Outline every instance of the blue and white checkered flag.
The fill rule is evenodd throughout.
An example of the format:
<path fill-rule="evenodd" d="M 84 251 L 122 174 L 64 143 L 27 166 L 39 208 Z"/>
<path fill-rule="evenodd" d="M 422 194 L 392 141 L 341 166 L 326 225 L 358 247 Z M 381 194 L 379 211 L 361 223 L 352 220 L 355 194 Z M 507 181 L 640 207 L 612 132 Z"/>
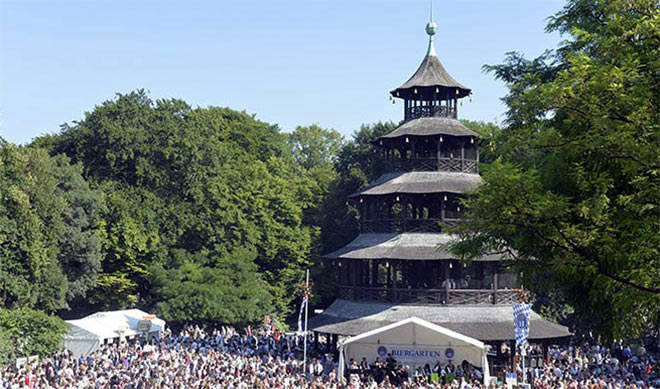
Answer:
<path fill-rule="evenodd" d="M 513 304 L 513 314 L 514 328 L 516 340 L 517 345 L 521 346 L 525 344 L 529 335 L 530 320 L 531 312 L 531 307 L 527 304 L 522 303 L 520 304 Z"/>

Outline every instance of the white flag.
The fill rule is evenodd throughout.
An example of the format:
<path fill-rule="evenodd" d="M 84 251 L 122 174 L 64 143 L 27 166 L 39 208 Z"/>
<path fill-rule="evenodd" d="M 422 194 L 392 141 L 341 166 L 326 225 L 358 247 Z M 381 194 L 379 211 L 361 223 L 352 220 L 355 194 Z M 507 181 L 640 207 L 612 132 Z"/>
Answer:
<path fill-rule="evenodd" d="M 307 297 L 305 296 L 302 301 L 299 314 L 298 323 L 298 334 L 302 335 L 304 333 L 303 322 L 303 314 L 305 307 L 307 303 Z"/>

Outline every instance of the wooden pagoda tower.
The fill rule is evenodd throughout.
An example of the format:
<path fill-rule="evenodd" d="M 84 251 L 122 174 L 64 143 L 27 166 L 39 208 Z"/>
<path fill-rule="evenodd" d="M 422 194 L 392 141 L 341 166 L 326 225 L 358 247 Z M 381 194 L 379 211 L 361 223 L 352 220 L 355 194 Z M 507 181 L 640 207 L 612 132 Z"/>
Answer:
<path fill-rule="evenodd" d="M 428 51 L 416 72 L 404 84 L 390 92 L 393 97 L 403 100 L 404 119 L 395 130 L 372 141 L 381 149 L 389 164 L 390 171 L 350 198 L 360 211 L 360 233 L 348 246 L 324 256 L 334 264 L 339 276 L 337 300 L 321 314 L 310 319 L 310 327 L 318 334 L 343 335 L 356 335 L 413 316 L 418 317 L 482 341 L 496 343 L 514 339 L 512 304 L 517 298 L 515 276 L 503 269 L 498 255 L 483 256 L 467 266 L 440 247 L 456 237 L 445 232 L 446 227 L 458 224 L 463 213 L 459 199 L 480 185 L 478 135 L 458 121 L 459 100 L 471 95 L 471 90 L 451 77 L 436 55 L 432 39 L 438 27 L 431 22 L 425 27 L 429 38 Z M 566 328 L 548 321 L 533 312 L 530 323 L 530 340 L 554 339 L 571 335 Z"/>

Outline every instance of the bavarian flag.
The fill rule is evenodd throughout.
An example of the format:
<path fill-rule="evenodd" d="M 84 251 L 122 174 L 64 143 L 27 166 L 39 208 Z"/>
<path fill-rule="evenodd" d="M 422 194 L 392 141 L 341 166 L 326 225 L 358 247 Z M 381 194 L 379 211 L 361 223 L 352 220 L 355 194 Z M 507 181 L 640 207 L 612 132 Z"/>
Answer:
<path fill-rule="evenodd" d="M 530 306 L 527 304 L 522 303 L 518 304 L 513 304 L 513 313 L 514 329 L 516 341 L 517 345 L 521 346 L 525 344 L 527 341 L 529 333 L 531 310 Z"/>

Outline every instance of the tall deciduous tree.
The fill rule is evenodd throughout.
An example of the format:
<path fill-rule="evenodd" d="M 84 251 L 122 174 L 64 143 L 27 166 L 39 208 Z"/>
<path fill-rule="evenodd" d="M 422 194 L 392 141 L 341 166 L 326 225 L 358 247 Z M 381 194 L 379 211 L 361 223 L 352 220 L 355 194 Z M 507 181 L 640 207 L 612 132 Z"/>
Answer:
<path fill-rule="evenodd" d="M 49 315 L 41 311 L 23 308 L 19 309 L 0 309 L 0 367 L 20 357 L 28 357 L 34 355 L 44 356 L 62 349 L 63 334 L 68 330 L 68 325 L 61 319 L 53 315 Z"/>
<path fill-rule="evenodd" d="M 156 264 L 150 269 L 160 300 L 157 304 L 157 309 L 165 319 L 182 321 L 193 320 L 214 320 L 226 323 L 246 323 L 260 321 L 263 317 L 264 312 L 269 312 L 272 299 L 254 263 L 257 253 L 250 250 L 238 248 L 232 253 L 219 258 L 210 253 L 199 253 L 196 259 L 181 249 L 174 252 L 178 266 L 170 266 L 168 271 L 161 264 Z"/>
<path fill-rule="evenodd" d="M 89 187 L 81 176 L 82 170 L 80 166 L 70 164 L 68 158 L 61 156 L 51 157 L 43 149 L 20 147 L 0 140 L 0 307 L 17 308 L 36 308 L 52 311 L 67 307 L 67 301 L 84 295 L 95 281 L 101 259 L 100 237 L 97 233 L 101 204 L 99 195 Z"/>
<path fill-rule="evenodd" d="M 198 298 L 213 299 L 218 296 L 209 291 L 214 287 L 228 287 L 227 294 L 240 283 L 230 272 L 239 268 L 241 277 L 256 268 L 262 277 L 244 279 L 259 288 L 250 289 L 254 299 L 246 298 L 243 306 L 246 316 L 215 309 L 213 301 L 205 301 L 207 317 L 232 322 L 251 320 L 269 310 L 286 316 L 297 283 L 302 279 L 311 251 L 313 227 L 304 223 L 303 211 L 311 202 L 304 177 L 294 160 L 287 138 L 277 127 L 257 120 L 248 114 L 218 107 L 193 108 L 181 100 L 152 100 L 142 91 L 135 91 L 99 105 L 82 120 L 63 129 L 62 133 L 37 142 L 55 153 L 63 153 L 84 166 L 86 178 L 103 192 L 106 208 L 103 230 L 106 256 L 92 299 L 109 308 L 134 305 L 155 305 L 175 319 L 203 319 L 197 314 L 191 316 L 187 307 L 175 303 L 173 293 L 179 291 L 182 296 L 192 296 L 196 290 L 203 293 Z M 248 250 L 253 256 L 236 254 L 238 250 Z M 192 279 L 202 282 L 198 289 Z M 184 256 L 185 261 L 174 260 Z"/>
<path fill-rule="evenodd" d="M 396 127 L 392 122 L 383 123 L 379 122 L 371 125 L 364 125 L 352 135 L 352 139 L 344 143 L 336 156 L 334 164 L 335 177 L 329 186 L 327 195 L 322 204 L 322 212 L 323 216 L 321 233 L 322 251 L 326 253 L 336 250 L 348 243 L 358 235 L 358 212 L 348 201 L 348 196 L 354 193 L 387 171 L 387 167 L 381 150 L 371 142 L 375 139 L 391 131 Z M 321 280 L 318 292 L 319 305 L 329 305 L 336 296 L 336 270 L 326 260 L 319 260 L 314 269 L 312 275 L 314 279 Z"/>
<path fill-rule="evenodd" d="M 607 337 L 636 336 L 658 326 L 660 318 L 660 4 L 655 0 L 570 0 L 564 9 L 551 19 L 548 30 L 566 34 L 567 39 L 558 50 L 529 61 L 515 53 L 510 53 L 505 64 L 486 67 L 509 86 L 509 94 L 503 99 L 509 108 L 505 130 L 488 141 L 497 160 L 483 173 L 485 183 L 467 202 L 469 213 L 457 231 L 466 239 L 452 248 L 467 258 L 484 251 L 507 251 L 524 274 L 526 285 L 544 295 L 560 295 L 574 307 L 578 329 L 590 330 Z"/>
<path fill-rule="evenodd" d="M 312 248 L 310 257 L 312 264 L 311 276 L 313 280 L 318 280 L 315 284 L 314 298 L 309 303 L 313 305 L 317 304 L 326 305 L 328 299 L 335 295 L 334 284 L 328 274 L 325 262 L 321 256 L 326 250 L 323 244 L 322 233 L 322 228 L 329 212 L 334 212 L 326 207 L 326 202 L 329 197 L 332 186 L 337 178 L 335 167 L 339 152 L 345 143 L 343 137 L 335 130 L 324 129 L 316 125 L 300 126 L 288 136 L 288 142 L 292 150 L 292 154 L 301 171 L 299 187 L 306 193 L 303 197 L 310 201 L 304 206 L 303 223 L 312 230 Z"/>

